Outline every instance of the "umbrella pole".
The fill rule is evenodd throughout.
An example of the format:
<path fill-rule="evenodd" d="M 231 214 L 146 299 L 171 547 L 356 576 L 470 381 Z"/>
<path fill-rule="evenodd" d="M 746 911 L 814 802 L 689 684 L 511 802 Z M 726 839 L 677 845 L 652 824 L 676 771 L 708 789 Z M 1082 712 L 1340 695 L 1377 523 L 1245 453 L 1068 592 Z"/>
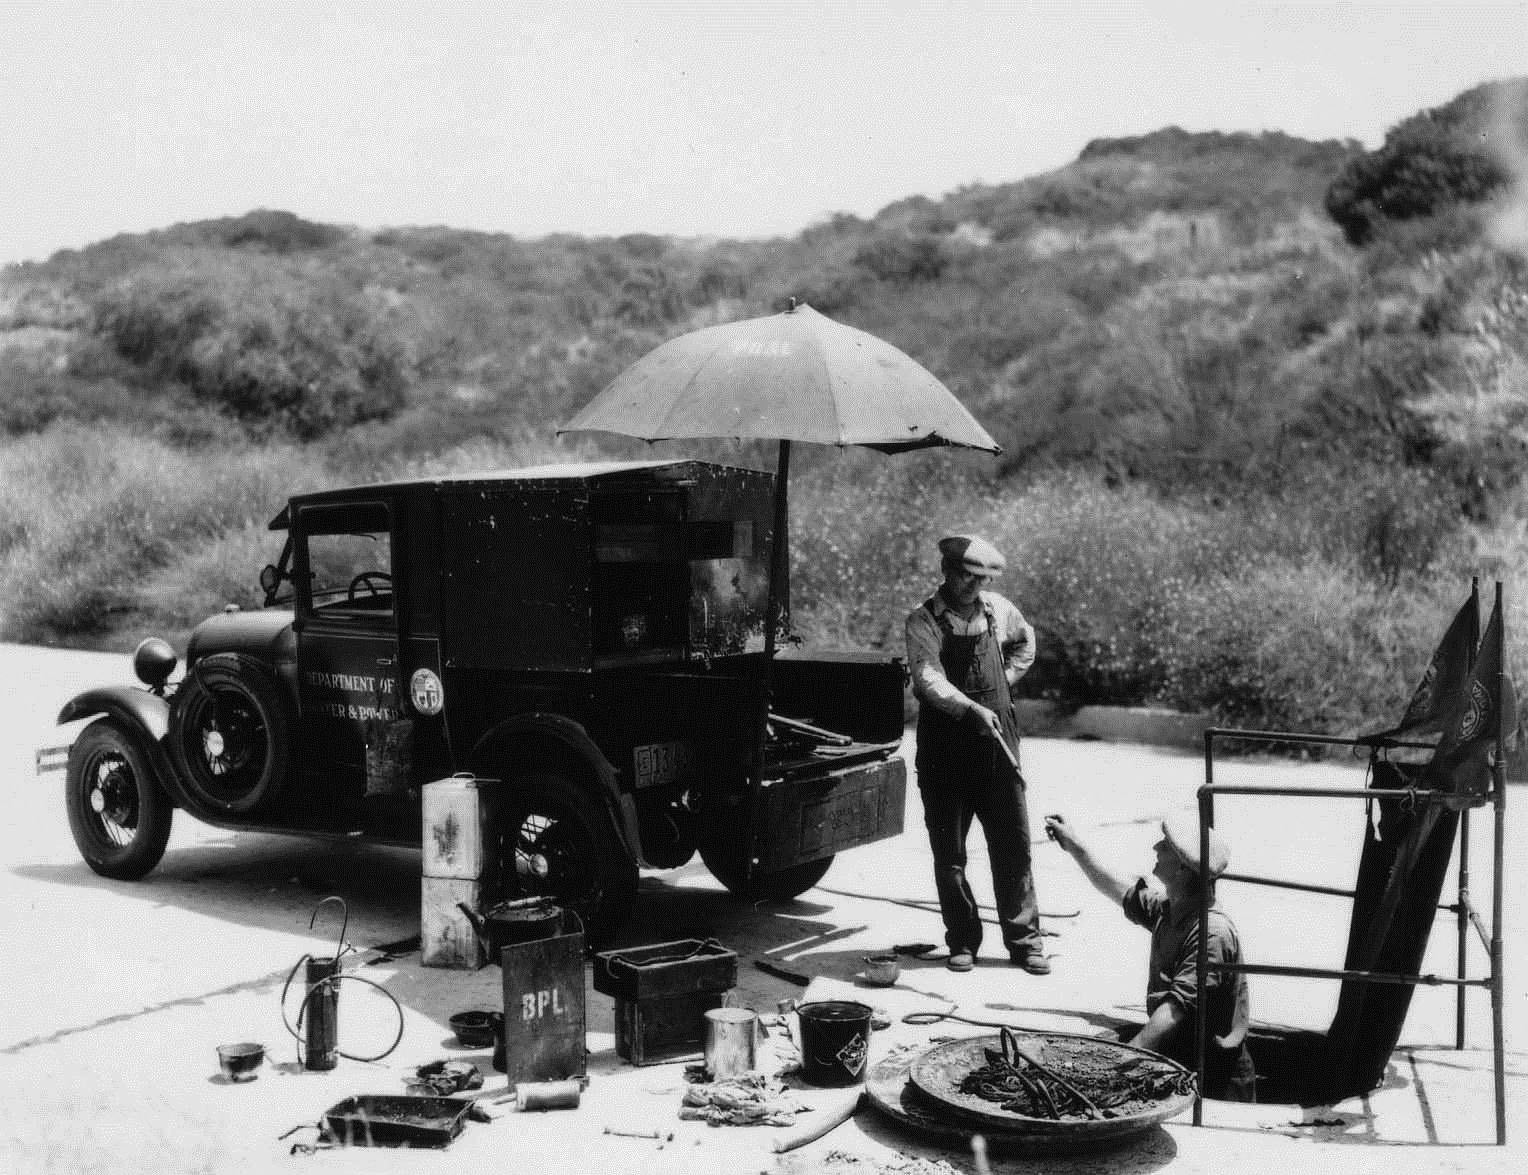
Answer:
<path fill-rule="evenodd" d="M 788 562 L 788 485 L 791 441 L 782 439 L 779 443 L 776 486 L 773 507 L 773 531 L 767 592 L 765 646 L 765 681 L 769 680 L 770 664 L 776 648 L 776 633 L 782 608 L 781 587 L 787 574 Z"/>
<path fill-rule="evenodd" d="M 761 693 L 750 775 L 744 843 L 746 847 L 744 866 L 744 880 L 752 880 L 757 861 L 754 852 L 755 837 L 761 816 L 764 758 L 771 701 L 772 662 L 776 649 L 776 633 L 782 608 L 782 587 L 788 568 L 788 487 L 791 441 L 782 438 L 779 442 L 766 603 L 764 652 L 761 676 Z"/>

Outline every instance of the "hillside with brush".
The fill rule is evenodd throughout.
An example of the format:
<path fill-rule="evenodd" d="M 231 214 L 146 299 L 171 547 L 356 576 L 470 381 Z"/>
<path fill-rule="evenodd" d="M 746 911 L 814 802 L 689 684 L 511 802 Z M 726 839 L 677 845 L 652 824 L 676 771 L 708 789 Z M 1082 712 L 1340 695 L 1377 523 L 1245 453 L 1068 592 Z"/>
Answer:
<path fill-rule="evenodd" d="M 228 600 L 252 607 L 254 570 L 269 556 L 264 524 L 292 489 L 416 472 L 657 451 L 762 465 L 769 449 L 722 442 L 682 448 L 555 437 L 555 430 L 624 366 L 667 338 L 708 324 L 770 313 L 796 300 L 891 341 L 941 377 L 1005 447 L 999 460 L 937 452 L 902 458 L 801 447 L 793 493 L 796 630 L 807 642 L 897 647 L 901 614 L 931 586 L 936 531 L 980 528 L 1006 545 L 1014 569 L 1005 586 L 1042 630 L 1043 657 L 1024 688 L 1072 703 L 1125 701 L 1209 708 L 1225 718 L 1352 730 L 1399 706 L 1472 574 L 1513 577 L 1528 563 L 1519 503 L 1528 457 L 1528 271 L 1518 162 L 1528 153 L 1528 83 L 1487 84 L 1396 124 L 1378 150 L 1274 134 L 1159 132 L 1090 143 L 1073 163 L 1045 175 L 898 201 L 869 219 L 840 214 L 788 238 L 749 240 L 556 236 L 532 240 L 432 226 L 365 231 L 268 210 L 121 237 L 0 271 L 0 639 L 122 647 L 150 628 L 177 634 Z"/>

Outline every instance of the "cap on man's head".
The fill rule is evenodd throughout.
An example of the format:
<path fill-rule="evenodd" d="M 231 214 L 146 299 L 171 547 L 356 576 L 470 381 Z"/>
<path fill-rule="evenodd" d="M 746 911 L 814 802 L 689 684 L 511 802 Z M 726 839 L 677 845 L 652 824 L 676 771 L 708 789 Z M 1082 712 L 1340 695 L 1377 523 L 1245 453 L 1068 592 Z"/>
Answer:
<path fill-rule="evenodd" d="M 942 538 L 937 545 L 946 564 L 958 563 L 971 573 L 991 576 L 1001 573 L 1007 565 L 1004 556 L 991 544 L 976 535 L 955 535 Z"/>
<path fill-rule="evenodd" d="M 1161 821 L 1163 835 L 1168 844 L 1190 869 L 1201 876 L 1207 875 L 1200 863 L 1200 841 L 1198 821 L 1189 813 L 1176 813 Z M 1212 880 L 1224 873 L 1229 864 L 1229 844 L 1212 826 L 1208 831 L 1208 877 Z"/>

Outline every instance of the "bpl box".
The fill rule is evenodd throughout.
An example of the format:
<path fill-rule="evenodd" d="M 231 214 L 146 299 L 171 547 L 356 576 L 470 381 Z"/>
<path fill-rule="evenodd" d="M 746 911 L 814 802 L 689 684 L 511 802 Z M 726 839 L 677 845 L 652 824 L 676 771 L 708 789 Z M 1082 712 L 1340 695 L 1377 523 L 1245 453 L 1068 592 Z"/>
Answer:
<path fill-rule="evenodd" d="M 577 917 L 563 911 L 559 929 L 548 937 L 507 944 L 500 949 L 504 1016 L 505 1074 L 510 1087 L 522 1082 L 555 1081 L 587 1074 L 587 1043 L 584 971 L 585 937 Z"/>

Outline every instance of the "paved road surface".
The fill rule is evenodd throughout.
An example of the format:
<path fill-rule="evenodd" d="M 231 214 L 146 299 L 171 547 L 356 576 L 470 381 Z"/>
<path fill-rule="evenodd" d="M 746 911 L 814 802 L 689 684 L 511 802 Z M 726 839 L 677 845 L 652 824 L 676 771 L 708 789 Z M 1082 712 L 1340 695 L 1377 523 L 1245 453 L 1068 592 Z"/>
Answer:
<path fill-rule="evenodd" d="M 454 1010 L 499 1003 L 498 971 L 446 972 L 419 967 L 417 952 L 390 960 L 364 949 L 359 973 L 386 987 L 404 1011 L 401 1045 L 381 1063 L 343 1062 L 330 1074 L 301 1071 L 277 1001 L 285 975 L 304 953 L 330 951 L 332 927 L 307 928 L 318 899 L 340 893 L 350 906 L 350 941 L 368 949 L 418 934 L 418 856 L 409 852 L 217 831 L 180 816 L 163 865 L 139 884 L 105 882 L 79 863 L 61 807 L 61 775 L 34 776 L 33 750 L 68 735 L 51 725 L 61 701 L 83 686 L 131 678 L 127 657 L 0 646 L 7 712 L 0 719 L 0 768 L 9 816 L 0 827 L 0 896 L 6 947 L 0 969 L 0 1169 L 19 1172 L 446 1171 L 519 1167 L 540 1172 L 750 1171 L 969 1172 L 971 1157 L 909 1139 L 866 1110 L 825 1138 L 783 1157 L 771 1154 L 769 1129 L 712 1128 L 676 1120 L 682 1068 L 627 1066 L 614 1056 L 610 999 L 589 990 L 590 1086 L 578 1111 L 473 1123 L 447 1152 L 344 1150 L 294 1158 L 278 1136 L 352 1093 L 399 1093 L 414 1066 L 447 1055 L 488 1063 L 486 1053 L 453 1053 L 445 1020 Z M 1512 878 L 1506 917 L 1511 1148 L 1488 1146 L 1493 1135 L 1488 1002 L 1471 996 L 1469 1048 L 1454 1052 L 1452 993 L 1421 988 L 1384 1088 L 1318 1115 L 1283 1106 L 1231 1107 L 1208 1103 L 1204 1128 L 1178 1120 L 1108 1158 L 994 1162 L 994 1170 L 1222 1172 L 1307 1164 L 1320 1171 L 1514 1170 L 1528 1136 L 1528 1083 L 1521 1031 L 1528 972 L 1522 878 Z M 698 865 L 645 877 L 629 944 L 714 935 L 741 956 L 736 1002 L 766 1010 L 801 990 L 752 966 L 765 957 L 832 984 L 853 985 L 863 954 L 899 942 L 940 940 L 916 796 L 902 837 L 842 856 L 820 888 L 785 906 L 755 909 L 733 903 Z M 1145 937 L 1093 892 L 1054 845 L 1037 845 L 1037 882 L 1055 964 L 1051 977 L 1031 977 L 992 958 L 968 976 L 953 976 L 936 963 L 910 965 L 897 988 L 860 992 L 891 1015 L 894 1027 L 876 1035 L 876 1050 L 929 1037 L 899 1022 L 905 1011 L 957 1007 L 961 1014 L 1080 1033 L 1141 1014 Z M 1133 746 L 1032 739 L 1024 744 L 1034 812 L 1063 811 L 1110 851 L 1148 866 L 1156 821 L 1168 810 L 1190 807 L 1203 770 L 1194 755 Z M 1220 809 L 1240 872 L 1351 885 L 1362 821 L 1348 800 L 1252 800 Z M 1223 895 L 1236 913 L 1249 958 L 1318 966 L 1340 963 L 1348 910 L 1336 899 L 1241 885 Z M 1265 1023 L 1324 1028 L 1337 994 L 1330 982 L 1255 979 L 1254 1016 Z M 341 994 L 342 1047 L 360 1054 L 385 1045 L 393 1030 L 391 1004 L 358 986 Z M 1362 782 L 1354 766 L 1251 762 L 1221 768 L 1220 779 L 1339 786 Z M 217 1074 L 215 1045 L 245 1038 L 266 1043 L 272 1056 L 256 1082 L 229 1086 Z M 677 1138 L 666 1144 L 603 1134 L 604 1125 L 673 1128 Z M 1438 924 L 1428 968 L 1449 972 L 1455 947 L 1447 922 Z M 1489 893 L 1489 838 L 1480 834 L 1473 855 L 1476 893 Z M 1509 812 L 1509 862 L 1528 860 L 1515 812 Z M 984 853 L 973 835 L 973 876 L 985 901 Z"/>

